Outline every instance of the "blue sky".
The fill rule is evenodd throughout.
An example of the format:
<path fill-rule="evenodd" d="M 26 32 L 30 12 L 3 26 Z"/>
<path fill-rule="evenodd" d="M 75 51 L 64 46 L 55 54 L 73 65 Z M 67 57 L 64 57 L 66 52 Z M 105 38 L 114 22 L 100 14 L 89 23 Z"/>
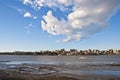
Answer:
<path fill-rule="evenodd" d="M 35 7 L 36 6 L 32 4 L 29 4 L 29 0 L 24 1 L 26 0 L 2 0 L 0 2 L 0 51 L 30 51 L 51 50 L 60 49 L 64 48 L 68 50 L 72 48 L 73 49 L 83 49 L 81 50 L 88 49 L 108 49 L 112 48 L 115 49 L 120 49 L 120 9 L 118 9 L 118 8 L 120 4 L 120 0 L 118 0 L 118 2 L 113 3 L 112 8 L 111 7 L 109 8 L 110 5 L 106 2 L 108 5 L 106 9 L 108 9 L 108 12 L 104 11 L 100 13 L 104 16 L 104 18 L 98 17 L 97 18 L 84 10 L 79 11 L 81 10 L 78 9 L 79 5 L 76 9 L 76 3 L 73 4 L 69 2 L 61 2 L 58 7 L 58 3 L 54 3 L 48 2 L 53 6 L 49 6 L 46 1 L 45 5 L 40 6 L 40 4 L 35 3 L 39 6 Z M 96 19 L 98 19 L 99 22 L 95 22 L 97 21 L 92 22 L 94 27 L 91 27 L 92 25 L 88 23 L 89 24 L 83 22 L 87 20 L 89 19 L 81 19 L 81 15 L 86 17 L 86 15 L 92 16 L 88 18 L 91 20 Z M 77 12 L 79 13 L 75 15 L 77 16 L 78 14 L 78 22 L 82 24 L 76 24 L 72 23 L 74 24 L 70 24 L 76 20 L 76 18 L 71 14 L 75 14 Z M 97 10 L 92 8 L 88 8 L 86 4 L 84 8 L 92 10 Z M 90 3 L 85 0 L 87 5 L 88 3 L 92 5 L 95 5 L 92 3 Z M 100 2 L 99 1 L 99 5 L 103 4 L 104 0 Z M 27 12 L 31 14 L 29 15 L 24 16 Z M 81 14 L 81 11 L 83 11 L 86 13 Z M 81 4 L 82 6 L 82 2 L 78 2 Z M 111 16 L 106 16 L 106 15 L 110 15 Z M 74 25 L 77 25 L 78 26 L 74 26 Z M 80 0 L 75 0 L 78 1 Z M 110 0 L 113 1 L 115 0 Z M 119 5 L 117 6 L 114 5 Z M 60 26 L 65 26 L 63 27 Z"/>

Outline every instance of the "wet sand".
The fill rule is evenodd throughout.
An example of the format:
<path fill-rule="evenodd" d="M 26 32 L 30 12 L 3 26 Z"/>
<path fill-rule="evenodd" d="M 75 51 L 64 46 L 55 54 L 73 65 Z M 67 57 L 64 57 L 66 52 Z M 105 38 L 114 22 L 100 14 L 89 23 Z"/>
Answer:
<path fill-rule="evenodd" d="M 94 75 L 88 74 L 90 75 L 86 74 L 87 75 L 83 74 L 85 75 L 79 75 L 65 74 L 60 73 L 52 74 L 42 75 L 38 75 L 24 74 L 19 73 L 12 71 L 6 71 L 0 70 L 0 80 L 120 80 L 120 78 L 115 76 L 111 76 L 99 75 Z"/>
<path fill-rule="evenodd" d="M 66 64 L 16 64 L 18 65 L 14 64 L 8 64 L 0 63 L 0 80 L 120 80 L 120 73 L 119 75 L 120 70 L 120 66 L 119 64 L 115 64 L 111 63 L 113 64 L 97 65 L 82 65 Z M 119 73 L 117 74 L 112 74 L 117 72 Z M 109 72 L 113 72 L 113 73 L 109 73 Z"/>
<path fill-rule="evenodd" d="M 31 74 L 33 75 L 29 74 L 19 73 L 18 72 L 10 71 L 0 70 L 0 80 L 120 80 L 120 78 L 115 76 L 111 76 L 99 75 L 85 74 L 87 75 L 83 74 L 85 75 L 77 75 L 67 74 L 57 73 L 53 74 L 41 75 L 37 75 Z"/>

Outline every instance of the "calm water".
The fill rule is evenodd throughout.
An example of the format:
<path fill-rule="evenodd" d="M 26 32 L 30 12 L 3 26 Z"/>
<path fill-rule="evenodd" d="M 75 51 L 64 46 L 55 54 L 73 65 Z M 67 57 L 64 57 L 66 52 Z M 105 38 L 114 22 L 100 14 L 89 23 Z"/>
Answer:
<path fill-rule="evenodd" d="M 45 64 L 50 65 L 57 65 L 55 64 L 59 65 L 57 69 L 63 73 L 78 74 L 76 75 L 85 74 L 93 74 L 106 75 L 110 75 L 119 76 L 120 78 L 120 55 L 107 55 L 91 56 L 27 56 L 11 55 L 0 55 L 0 68 L 6 69 L 10 67 L 14 67 L 16 66 L 24 63 L 29 64 L 37 64 L 44 65 L 42 64 L 47 65 Z M 116 64 L 118 65 L 111 66 L 111 64 Z M 62 64 L 62 68 L 61 66 Z"/>
<path fill-rule="evenodd" d="M 21 63 L 19 62 L 23 63 L 21 62 L 25 63 L 29 62 L 27 63 L 48 63 L 46 62 L 51 63 L 53 63 L 51 62 L 56 63 L 88 63 L 92 64 L 93 62 L 93 64 L 102 63 L 120 63 L 120 55 L 106 55 L 92 56 L 28 56 L 14 55 L 0 55 L 0 61 L 8 61 Z"/>

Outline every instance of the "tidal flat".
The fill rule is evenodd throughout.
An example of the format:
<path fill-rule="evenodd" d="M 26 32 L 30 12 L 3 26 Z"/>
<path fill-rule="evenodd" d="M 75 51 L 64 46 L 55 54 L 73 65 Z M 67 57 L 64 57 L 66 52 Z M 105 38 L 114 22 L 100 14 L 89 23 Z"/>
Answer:
<path fill-rule="evenodd" d="M 120 80 L 120 56 L 110 55 L 111 56 L 106 55 L 108 56 L 12 56 L 6 55 L 8 56 L 3 55 L 1 56 L 0 57 L 0 80 Z"/>

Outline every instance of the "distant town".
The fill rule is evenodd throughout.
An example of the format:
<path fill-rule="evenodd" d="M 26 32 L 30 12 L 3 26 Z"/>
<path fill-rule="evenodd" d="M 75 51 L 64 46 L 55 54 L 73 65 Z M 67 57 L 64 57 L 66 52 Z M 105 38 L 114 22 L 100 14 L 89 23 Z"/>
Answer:
<path fill-rule="evenodd" d="M 87 50 L 83 50 L 71 49 L 67 51 L 65 49 L 62 49 L 58 50 L 49 51 L 51 50 L 42 51 L 30 52 L 19 51 L 11 52 L 0 52 L 0 55 L 42 55 L 40 56 L 44 55 L 42 56 L 46 55 L 50 56 L 48 55 L 53 56 L 61 56 L 65 55 L 69 56 L 76 55 L 120 55 L 120 50 L 119 49 L 115 50 L 114 49 L 104 50 L 100 50 L 92 49 L 94 50 L 89 49 Z"/>

